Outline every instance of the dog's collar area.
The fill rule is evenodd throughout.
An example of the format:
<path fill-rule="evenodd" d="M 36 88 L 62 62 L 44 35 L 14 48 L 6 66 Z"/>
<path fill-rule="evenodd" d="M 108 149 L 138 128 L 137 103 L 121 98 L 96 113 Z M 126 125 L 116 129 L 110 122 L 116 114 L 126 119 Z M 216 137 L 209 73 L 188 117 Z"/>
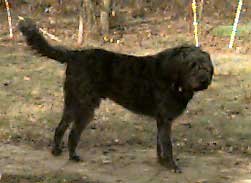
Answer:
<path fill-rule="evenodd" d="M 193 91 L 189 91 L 185 90 L 182 86 L 178 86 L 174 83 L 173 82 L 171 86 L 173 93 L 174 91 L 174 95 L 179 98 L 181 98 L 186 101 L 189 101 L 193 96 Z"/>
<path fill-rule="evenodd" d="M 178 92 L 182 93 L 183 92 L 183 88 L 180 86 L 178 86 Z"/>
<path fill-rule="evenodd" d="M 174 91 L 178 91 L 179 93 L 183 93 L 184 91 L 183 87 L 182 86 L 178 86 L 174 83 L 171 84 L 173 85 L 171 85 Z"/>

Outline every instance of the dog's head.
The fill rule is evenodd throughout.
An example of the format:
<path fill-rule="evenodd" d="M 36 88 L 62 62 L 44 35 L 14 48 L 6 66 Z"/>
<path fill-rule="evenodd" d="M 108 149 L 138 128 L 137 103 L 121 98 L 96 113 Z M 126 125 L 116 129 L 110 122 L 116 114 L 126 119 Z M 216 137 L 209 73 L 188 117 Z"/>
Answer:
<path fill-rule="evenodd" d="M 213 75 L 214 70 L 212 62 L 209 54 L 208 53 L 203 51 L 199 48 L 194 48 L 189 51 L 189 48 L 186 53 L 185 51 L 183 57 L 184 67 L 181 73 L 184 77 L 181 77 L 183 88 L 189 90 L 198 91 L 203 90 L 208 88 L 208 87 L 211 83 Z"/>
<path fill-rule="evenodd" d="M 214 70 L 212 62 L 210 56 L 207 52 L 203 51 L 199 48 L 192 46 L 182 46 L 170 50 L 166 62 L 168 62 L 167 67 L 169 67 L 168 72 L 169 72 L 169 76 L 175 84 L 178 87 L 182 90 L 187 91 L 198 91 L 203 90 L 208 88 L 211 83 L 213 75 Z"/>

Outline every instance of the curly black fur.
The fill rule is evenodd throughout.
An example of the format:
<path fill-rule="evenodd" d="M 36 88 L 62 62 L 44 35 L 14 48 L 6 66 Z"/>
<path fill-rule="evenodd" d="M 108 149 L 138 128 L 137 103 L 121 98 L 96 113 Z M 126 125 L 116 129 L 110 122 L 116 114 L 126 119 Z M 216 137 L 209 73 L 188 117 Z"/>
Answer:
<path fill-rule="evenodd" d="M 65 102 L 64 109 L 61 121 L 55 131 L 53 154 L 58 156 L 61 152 L 61 142 L 65 131 L 71 122 L 74 122 L 69 137 L 68 147 L 70 159 L 75 160 L 80 160 L 79 156 L 75 152 L 81 133 L 93 117 L 95 108 L 99 107 L 101 99 L 109 98 L 119 104 L 135 113 L 146 115 L 156 119 L 158 131 L 157 138 L 157 154 L 160 162 L 173 168 L 179 170 L 173 159 L 171 139 L 171 127 L 172 121 L 184 111 L 188 103 L 193 96 L 194 92 L 206 89 L 211 82 L 213 73 L 213 66 L 209 54 L 194 46 L 183 46 L 167 49 L 155 55 L 143 56 L 136 56 L 112 52 L 101 49 L 92 49 L 72 50 L 62 47 L 56 47 L 49 44 L 39 32 L 35 24 L 30 20 L 24 20 L 19 23 L 19 28 L 25 37 L 28 45 L 42 55 L 58 61 L 67 65 L 64 89 L 65 95 Z"/>

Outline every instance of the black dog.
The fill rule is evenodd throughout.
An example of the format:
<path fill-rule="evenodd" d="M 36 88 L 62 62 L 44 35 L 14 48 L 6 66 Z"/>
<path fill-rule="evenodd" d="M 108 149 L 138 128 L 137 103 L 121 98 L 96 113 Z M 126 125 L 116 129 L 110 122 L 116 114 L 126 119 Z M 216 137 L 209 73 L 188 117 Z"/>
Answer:
<path fill-rule="evenodd" d="M 67 65 L 64 89 L 65 95 L 65 100 L 64 109 L 61 121 L 55 131 L 53 154 L 58 156 L 62 151 L 60 145 L 64 134 L 70 123 L 74 122 L 70 133 L 68 142 L 69 156 L 71 160 L 79 161 L 80 159 L 75 150 L 83 130 L 91 120 L 93 116 L 95 108 L 99 106 L 101 99 L 108 98 L 136 113 L 156 118 L 158 131 L 157 138 L 157 155 L 161 163 L 175 169 L 175 171 L 180 171 L 173 158 L 171 138 L 171 129 L 172 121 L 184 111 L 190 99 L 192 99 L 194 92 L 206 89 L 211 82 L 213 73 L 213 66 L 209 54 L 193 46 L 182 46 L 165 50 L 155 55 L 145 56 L 135 56 L 117 53 L 100 49 L 71 50 L 64 48 L 50 45 L 39 32 L 35 24 L 29 19 L 19 22 L 19 28 L 25 37 L 28 45 L 42 55 L 58 61 Z"/>

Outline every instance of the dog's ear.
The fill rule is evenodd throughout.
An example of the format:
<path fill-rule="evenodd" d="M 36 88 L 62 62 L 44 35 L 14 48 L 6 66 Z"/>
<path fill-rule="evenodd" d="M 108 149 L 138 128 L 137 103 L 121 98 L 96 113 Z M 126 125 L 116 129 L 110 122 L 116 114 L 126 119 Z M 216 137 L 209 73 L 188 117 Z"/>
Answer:
<path fill-rule="evenodd" d="M 180 77 L 180 60 L 183 59 L 183 58 L 178 55 L 173 55 L 170 57 L 163 57 L 160 61 L 160 71 L 162 72 L 159 72 L 161 78 L 162 78 L 166 81 L 170 82 L 171 83 L 177 83 Z"/>
<path fill-rule="evenodd" d="M 190 68 L 189 64 L 192 60 L 192 55 L 190 54 L 194 54 L 194 51 L 198 49 L 192 46 L 180 46 L 182 47 L 177 47 L 160 53 L 158 56 L 158 60 L 160 64 L 161 68 L 160 67 L 161 72 L 160 73 L 161 77 L 167 81 L 169 80 L 170 81 L 175 84 L 179 85 L 183 82 L 182 81 L 186 79 L 186 76 L 188 72 L 191 68 Z M 193 64 L 190 66 L 193 67 Z M 196 64 L 195 62 L 194 67 Z"/>

